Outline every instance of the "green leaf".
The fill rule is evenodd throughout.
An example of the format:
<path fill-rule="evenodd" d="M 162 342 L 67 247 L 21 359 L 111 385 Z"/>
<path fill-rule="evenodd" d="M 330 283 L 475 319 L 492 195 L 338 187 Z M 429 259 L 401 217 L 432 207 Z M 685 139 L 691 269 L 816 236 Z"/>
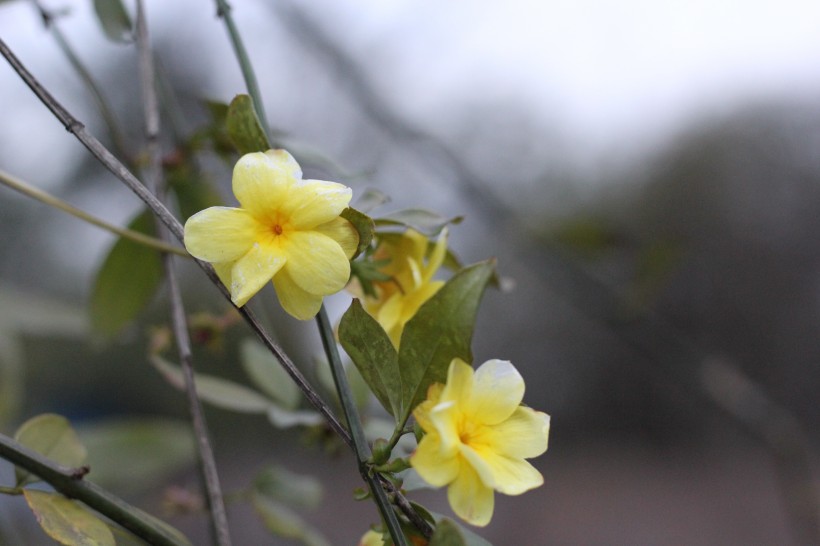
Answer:
<path fill-rule="evenodd" d="M 222 409 L 243 413 L 266 413 L 271 405 L 271 401 L 257 392 L 247 387 L 218 377 L 205 374 L 195 374 L 195 383 L 198 399 Z M 185 391 L 185 385 L 183 373 L 179 366 L 174 365 L 157 355 L 153 355 L 150 360 L 154 366 L 165 378 L 170 384 L 181 391 Z"/>
<path fill-rule="evenodd" d="M 424 209 L 410 208 L 412 209 L 403 209 L 375 219 L 376 226 L 404 226 L 409 227 L 423 234 L 430 236 L 434 236 L 441 232 L 444 227 L 451 224 L 459 224 L 463 219 L 462 215 L 450 218 L 444 217 L 434 212 Z"/>
<path fill-rule="evenodd" d="M 92 290 L 91 301 L 91 317 L 92 327 L 98 332 L 110 337 L 117 333 L 137 316 L 146 306 L 158 288 L 163 276 L 163 269 L 159 252 L 131 240 L 120 238 L 109 252 L 98 273 Z M 143 211 L 129 223 L 129 229 L 150 235 L 155 235 L 153 215 L 148 211 Z"/>
<path fill-rule="evenodd" d="M 88 451 L 88 463 L 92 470 L 93 481 L 105 487 L 122 492 L 136 493 L 165 483 L 166 479 L 181 469 L 192 466 L 196 459 L 193 433 L 189 423 L 161 418 L 113 418 L 77 428 L 78 434 Z"/>
<path fill-rule="evenodd" d="M 241 154 L 266 151 L 271 148 L 269 141 L 253 106 L 252 99 L 247 95 L 237 95 L 229 105 L 226 122 L 228 134 L 234 145 Z"/>
<path fill-rule="evenodd" d="M 437 525 L 429 546 L 492 546 L 489 542 L 451 520 L 447 518 L 442 518 Z"/>
<path fill-rule="evenodd" d="M 262 391 L 269 396 L 283 408 L 291 410 L 298 407 L 301 399 L 301 392 L 292 379 L 275 358 L 261 343 L 251 338 L 245 338 L 240 344 L 240 359 L 243 367 L 254 384 Z"/>
<path fill-rule="evenodd" d="M 390 200 L 389 196 L 379 190 L 370 188 L 366 190 L 360 195 L 356 201 L 356 209 L 364 213 L 367 213 L 380 206 L 389 202 Z"/>
<path fill-rule="evenodd" d="M 87 451 L 69 422 L 65 417 L 54 414 L 43 414 L 32 418 L 21 425 L 15 434 L 15 440 L 22 445 L 41 454 L 51 460 L 66 467 L 72 468 L 82 466 L 86 460 Z M 15 475 L 17 488 L 40 479 L 21 468 L 15 468 Z"/>
<path fill-rule="evenodd" d="M 48 535 L 59 543 L 68 546 L 117 546 L 114 537 L 108 526 L 100 519 L 77 502 L 55 493 L 26 489 L 24 495 L 27 503 L 34 513 L 39 524 Z"/>
<path fill-rule="evenodd" d="M 309 527 L 299 515 L 288 507 L 265 496 L 254 492 L 251 496 L 251 503 L 266 527 L 271 533 L 281 537 L 293 539 L 307 546 L 329 546 L 329 542 L 315 530 Z"/>
<path fill-rule="evenodd" d="M 112 41 L 123 43 L 129 43 L 133 41 L 133 27 L 129 16 L 121 0 L 94 0 L 94 7 L 97 17 L 101 24 L 105 35 Z"/>
<path fill-rule="evenodd" d="M 267 410 L 267 417 L 271 424 L 280 429 L 285 429 L 297 426 L 315 426 L 324 422 L 324 418 L 317 412 L 310 410 L 288 410 L 280 408 L 272 404 Z"/>
<path fill-rule="evenodd" d="M 261 471 L 255 478 L 253 482 L 253 488 L 254 492 L 275 501 L 280 501 L 306 508 L 315 508 L 320 504 L 323 494 L 321 482 L 314 476 L 293 473 L 277 465 L 272 465 Z"/>
<path fill-rule="evenodd" d="M 373 238 L 375 227 L 373 219 L 358 210 L 348 207 L 342 211 L 340 216 L 350 222 L 358 232 L 359 236 L 359 243 L 356 251 L 351 259 L 354 259 L 368 248 Z"/>
<path fill-rule="evenodd" d="M 398 360 L 402 389 L 402 419 L 398 422 L 403 424 L 414 407 L 425 397 L 428 387 L 435 382 L 445 383 L 450 362 L 457 357 L 468 363 L 472 363 L 471 341 L 478 305 L 488 283 L 492 277 L 495 267 L 494 259 L 465 268 L 454 276 L 429 300 L 425 302 L 413 318 L 406 324 L 401 337 Z"/>
<path fill-rule="evenodd" d="M 341 344 L 383 407 L 392 415 L 398 417 L 401 413 L 402 387 L 398 356 L 388 336 L 379 323 L 364 310 L 358 299 L 354 299 L 340 321 L 339 336 Z"/>

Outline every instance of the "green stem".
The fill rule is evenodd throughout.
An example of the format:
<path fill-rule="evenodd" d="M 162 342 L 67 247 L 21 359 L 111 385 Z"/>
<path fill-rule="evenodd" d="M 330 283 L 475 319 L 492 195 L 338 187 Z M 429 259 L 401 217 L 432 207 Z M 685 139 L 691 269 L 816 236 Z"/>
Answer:
<path fill-rule="evenodd" d="M 19 444 L 7 436 L 0 434 L 0 457 L 36 475 L 51 485 L 54 489 L 67 497 L 76 499 L 130 531 L 135 535 L 150 544 L 161 546 L 191 546 L 181 533 L 154 517 L 127 503 L 91 482 L 76 478 L 70 470 L 60 466 L 37 453 Z"/>
<path fill-rule="evenodd" d="M 317 316 L 317 322 L 322 343 L 331 368 L 332 375 L 351 434 L 360 472 L 367 483 L 375 500 L 381 515 L 387 525 L 395 546 L 406 546 L 406 541 L 395 513 L 379 480 L 367 463 L 371 455 L 359 414 L 341 361 L 331 325 L 323 304 Z"/>
<path fill-rule="evenodd" d="M 32 186 L 0 169 L 0 183 L 38 201 L 76 217 L 88 223 L 138 243 L 158 250 L 163 252 L 176 254 L 185 257 L 191 256 L 183 249 L 142 233 L 112 225 L 82 210 L 77 208 L 46 192 Z"/>
<path fill-rule="evenodd" d="M 14 487 L 0 486 L 0 494 L 11 495 L 22 495 L 23 489 L 18 487 Z"/>
<path fill-rule="evenodd" d="M 218 16 L 222 18 L 225 23 L 235 54 L 240 65 L 249 95 L 251 97 L 257 116 L 270 142 L 270 131 L 268 127 L 268 120 L 265 113 L 263 103 L 255 74 L 240 34 L 236 26 L 232 16 L 232 8 L 226 0 L 216 0 L 217 10 Z"/>

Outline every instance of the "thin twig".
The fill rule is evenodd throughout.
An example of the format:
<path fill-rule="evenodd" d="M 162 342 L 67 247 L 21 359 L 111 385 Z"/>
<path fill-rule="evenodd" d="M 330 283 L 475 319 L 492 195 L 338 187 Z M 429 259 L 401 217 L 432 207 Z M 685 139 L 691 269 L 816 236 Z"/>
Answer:
<path fill-rule="evenodd" d="M 268 127 L 268 120 L 265 113 L 262 99 L 255 74 L 240 34 L 236 26 L 232 16 L 232 8 L 226 0 L 216 0 L 217 14 L 224 21 L 235 53 L 245 80 L 248 93 L 251 98 L 258 117 L 266 134 L 270 141 L 270 131 Z"/>
<path fill-rule="evenodd" d="M 73 206 L 68 203 L 9 174 L 0 169 L 0 183 L 40 202 L 55 208 L 105 230 L 138 243 L 164 252 L 176 254 L 180 256 L 190 258 L 190 254 L 183 248 L 172 245 L 155 238 L 133 230 L 118 227 L 108 223 L 101 219 Z"/>
<path fill-rule="evenodd" d="M 183 375 L 188 402 L 198 449 L 199 459 L 215 542 L 220 546 L 231 546 L 231 541 L 226 512 L 214 455 L 202 406 L 197 394 L 193 369 L 191 345 L 185 312 L 173 261 L 171 256 L 165 255 L 163 259 L 165 274 L 169 287 L 172 325 Z M 148 158 L 147 179 L 148 186 L 161 201 L 165 193 L 162 182 L 162 162 L 159 142 L 160 126 L 159 104 L 157 99 L 155 71 L 142 0 L 137 0 L 136 41 L 139 57 L 140 79 L 142 90 Z M 155 218 L 159 235 L 167 240 L 169 234 L 159 220 Z"/>
<path fill-rule="evenodd" d="M 84 479 L 77 479 L 74 475 L 74 470 L 60 466 L 37 453 L 24 447 L 5 435 L 0 434 L 0 457 L 36 475 L 53 486 L 55 490 L 70 498 L 80 500 L 91 508 L 127 529 L 135 535 L 150 544 L 161 546 L 190 546 L 189 542 L 176 530 L 145 512 L 127 503 L 91 482 Z"/>

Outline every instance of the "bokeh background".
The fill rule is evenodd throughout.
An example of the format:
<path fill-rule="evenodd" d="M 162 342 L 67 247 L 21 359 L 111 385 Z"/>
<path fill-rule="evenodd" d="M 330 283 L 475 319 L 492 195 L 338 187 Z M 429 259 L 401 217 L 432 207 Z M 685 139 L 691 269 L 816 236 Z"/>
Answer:
<path fill-rule="evenodd" d="M 550 450 L 536 462 L 546 485 L 519 498 L 498 498 L 495 519 L 481 534 L 497 545 L 586 544 L 809 544 L 818 537 L 817 429 L 820 424 L 820 244 L 820 5 L 810 0 L 649 2 L 488 1 L 234 0 L 234 15 L 258 75 L 270 126 L 303 163 L 309 177 L 338 179 L 360 192 L 374 187 L 392 198 L 379 212 L 419 206 L 466 219 L 451 231 L 452 249 L 467 263 L 495 256 L 511 290 L 487 292 L 480 314 L 473 347 L 477 360 L 511 359 L 527 379 L 526 403 L 553 415 Z M 22 381 L 23 394 L 2 425 L 6 434 L 30 415 L 54 410 L 80 425 L 116 415 L 185 416 L 184 400 L 146 363 L 146 331 L 167 321 L 163 297 L 158 298 L 134 325 L 112 340 L 89 329 L 88 300 L 97 270 L 114 240 L 110 235 L 5 189 L 0 189 L 0 381 Z M 120 226 L 140 209 L 140 201 L 90 157 L 3 63 L 0 69 L 0 167 Z M 218 459 L 228 491 L 242 488 L 261 465 L 274 460 L 295 472 L 316 472 L 325 483 L 325 504 L 305 516 L 336 544 L 352 544 L 377 517 L 372 505 L 349 500 L 358 483 L 352 456 L 309 447 L 300 433 L 275 430 L 264 419 L 209 409 Z M 203 100 L 227 102 L 246 89 L 213 2 L 147 0 L 149 29 L 179 106 L 181 131 L 189 135 L 209 121 Z M 143 127 L 134 47 L 107 41 L 88 1 L 44 1 L 114 108 L 129 149 L 140 150 Z M 97 108 L 30 1 L 0 1 L 0 35 L 44 85 L 102 141 L 111 141 Z M 270 291 L 264 309 L 279 340 L 308 369 L 320 350 L 311 324 L 296 324 L 281 314 Z M 47 544 L 17 499 L 1 499 L 0 544 Z M 236 544 L 291 544 L 269 536 L 251 510 L 239 503 L 229 510 Z M 223 312 L 223 302 L 196 270 L 185 270 L 188 310 Z M 199 364 L 210 372 L 236 378 L 235 345 L 249 333 L 240 325 L 230 331 L 222 354 L 202 353 Z M 209 179 L 229 198 L 230 168 L 206 153 L 201 162 Z M 208 543 L 203 517 L 190 515 L 170 518 L 200 544 Z M 122 493 L 154 512 L 161 512 L 162 490 Z M 174 473 L 166 482 L 196 489 L 196 476 L 191 468 Z M 442 491 L 420 496 L 448 514 Z M 330 302 L 336 317 L 346 307 L 345 295 Z"/>

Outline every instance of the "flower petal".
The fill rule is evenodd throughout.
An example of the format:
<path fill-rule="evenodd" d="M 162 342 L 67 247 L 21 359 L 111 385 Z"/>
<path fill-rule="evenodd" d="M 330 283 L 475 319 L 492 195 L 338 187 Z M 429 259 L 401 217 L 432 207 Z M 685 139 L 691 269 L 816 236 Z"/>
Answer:
<path fill-rule="evenodd" d="M 262 245 L 255 243 L 249 252 L 235 263 L 231 271 L 231 282 L 230 289 L 232 300 L 236 306 L 241 307 L 268 282 L 286 264 L 286 257 L 276 245 Z"/>
<path fill-rule="evenodd" d="M 422 281 L 424 283 L 428 283 L 432 278 L 443 263 L 447 249 L 448 231 L 446 227 L 445 227 L 439 237 L 424 269 Z"/>
<path fill-rule="evenodd" d="M 321 307 L 323 299 L 322 295 L 315 295 L 305 291 L 295 283 L 289 274 L 286 267 L 278 272 L 273 278 L 273 283 L 280 303 L 285 311 L 294 317 L 300 320 L 308 320 L 315 317 L 319 311 Z"/>
<path fill-rule="evenodd" d="M 491 520 L 494 508 L 494 494 L 492 489 L 484 485 L 474 470 L 468 465 L 463 465 L 456 479 L 448 488 L 448 499 L 452 509 L 460 517 L 472 525 L 483 527 L 487 525 Z"/>
<path fill-rule="evenodd" d="M 473 371 L 472 367 L 459 358 L 454 358 L 451 362 L 448 371 L 447 381 L 441 397 L 441 401 L 452 401 L 459 405 L 461 411 L 465 410 L 464 403 L 469 401 L 473 386 Z"/>
<path fill-rule="evenodd" d="M 444 450 L 437 433 L 432 432 L 424 436 L 410 459 L 411 464 L 425 481 L 436 487 L 444 486 L 456 479 L 460 467 L 457 452 Z"/>
<path fill-rule="evenodd" d="M 290 174 L 295 180 L 301 180 L 302 176 L 302 171 L 300 166 L 293 156 L 290 153 L 283 149 L 271 149 L 264 152 L 276 166 L 285 172 Z"/>
<path fill-rule="evenodd" d="M 312 231 L 296 231 L 287 236 L 283 249 L 288 259 L 286 267 L 290 276 L 296 284 L 306 291 L 318 295 L 329 295 L 340 291 L 350 278 L 350 264 L 340 245 L 328 236 Z"/>
<path fill-rule="evenodd" d="M 542 485 L 544 477 L 531 464 L 522 458 L 504 456 L 492 450 L 474 451 L 484 463 L 481 468 L 488 468 L 492 474 L 492 487 L 502 493 L 509 495 L 517 495 Z M 471 465 L 476 461 L 470 457 Z"/>
<path fill-rule="evenodd" d="M 494 359 L 487 361 L 475 370 L 473 390 L 465 409 L 477 423 L 492 425 L 499 423 L 510 417 L 522 401 L 525 388 L 524 380 L 514 366 L 508 361 Z"/>
<path fill-rule="evenodd" d="M 530 458 L 539 456 L 547 450 L 550 424 L 550 415 L 525 407 L 519 406 L 510 418 L 496 425 L 488 427 L 483 427 L 481 433 L 474 438 L 474 444 L 490 446 L 500 455 L 523 458 Z"/>
<path fill-rule="evenodd" d="M 231 272 L 235 263 L 236 262 L 224 262 L 220 263 L 216 263 L 212 264 L 217 275 L 224 285 L 229 289 L 231 285 Z"/>
<path fill-rule="evenodd" d="M 353 257 L 358 247 L 359 241 L 359 233 L 350 222 L 343 218 L 338 217 L 317 227 L 313 230 L 328 236 L 339 244 L 349 260 Z"/>
<path fill-rule="evenodd" d="M 191 216 L 186 222 L 184 228 L 184 243 L 188 251 L 197 258 L 210 262 L 224 262 L 236 260 L 248 252 L 255 240 L 259 225 L 246 211 L 237 208 L 221 207 L 210 207 Z"/>
<path fill-rule="evenodd" d="M 280 209 L 283 214 L 287 215 L 292 226 L 298 230 L 309 230 L 328 222 L 339 216 L 348 205 L 352 196 L 352 190 L 345 185 L 334 182 L 311 180 L 299 181 L 292 186 L 287 200 Z"/>
<path fill-rule="evenodd" d="M 427 395 L 427 399 L 418 405 L 413 411 L 413 415 L 420 427 L 425 431 L 429 431 L 433 430 L 434 426 L 428 415 L 438 403 L 443 389 L 444 385 L 440 383 L 433 383 L 428 388 Z"/>
<path fill-rule="evenodd" d="M 280 209 L 289 197 L 291 188 L 296 182 L 292 166 L 286 161 L 268 153 L 257 152 L 247 154 L 241 157 L 234 167 L 232 183 L 233 192 L 242 207 L 247 210 L 249 214 L 263 222 L 269 222 L 273 220 Z"/>

